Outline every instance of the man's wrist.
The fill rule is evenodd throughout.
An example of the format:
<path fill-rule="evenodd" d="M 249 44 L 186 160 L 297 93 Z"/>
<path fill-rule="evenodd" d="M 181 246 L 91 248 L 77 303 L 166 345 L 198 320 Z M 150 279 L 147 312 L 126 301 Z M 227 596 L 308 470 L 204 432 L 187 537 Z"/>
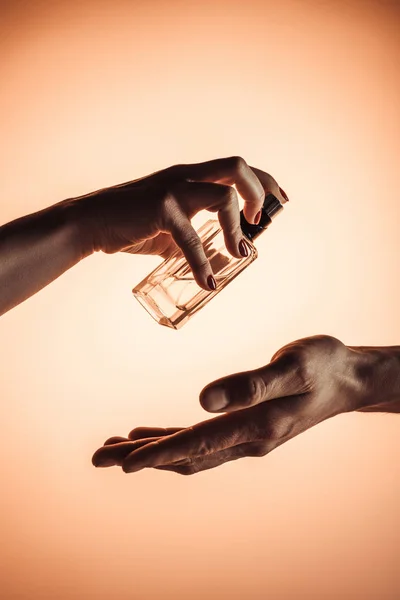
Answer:
<path fill-rule="evenodd" d="M 361 411 L 375 411 L 392 412 L 391 407 L 394 408 L 400 404 L 400 346 L 392 346 L 390 347 L 350 347 L 356 359 L 354 372 L 355 374 L 356 386 L 358 390 L 356 410 Z M 393 410 L 393 412 L 398 412 L 398 410 Z"/>

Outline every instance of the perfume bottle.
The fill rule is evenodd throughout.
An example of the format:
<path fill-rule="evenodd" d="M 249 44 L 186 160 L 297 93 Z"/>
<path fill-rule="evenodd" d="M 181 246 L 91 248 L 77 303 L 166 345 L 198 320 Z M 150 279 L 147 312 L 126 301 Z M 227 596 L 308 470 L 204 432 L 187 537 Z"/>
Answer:
<path fill-rule="evenodd" d="M 253 242 L 271 223 L 273 218 L 282 210 L 283 206 L 274 195 L 268 194 L 265 198 L 259 223 L 255 225 L 247 222 L 241 210 L 240 217 L 240 223 L 248 250 L 248 257 L 236 258 L 230 255 L 225 246 L 223 232 L 218 220 L 210 219 L 198 230 L 198 234 L 204 246 L 206 255 L 210 262 L 217 286 L 215 290 L 207 291 L 200 288 L 194 279 L 190 268 L 181 250 L 177 250 L 132 290 L 135 297 L 159 324 L 175 329 L 181 328 L 187 321 L 256 259 L 258 254 Z"/>

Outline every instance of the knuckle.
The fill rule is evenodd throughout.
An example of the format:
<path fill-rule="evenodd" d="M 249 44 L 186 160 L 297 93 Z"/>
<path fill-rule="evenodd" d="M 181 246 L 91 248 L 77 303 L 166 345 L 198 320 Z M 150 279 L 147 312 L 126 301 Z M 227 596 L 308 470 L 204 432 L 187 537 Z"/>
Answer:
<path fill-rule="evenodd" d="M 273 441 L 279 438 L 279 432 L 278 430 L 279 428 L 274 420 L 270 419 L 269 420 L 261 425 L 261 429 L 263 438 L 267 440 Z"/>
<path fill-rule="evenodd" d="M 209 440 L 208 441 L 205 437 L 204 439 L 200 440 L 196 449 L 196 455 L 200 457 L 204 457 L 212 453 L 213 449 L 212 445 Z M 193 462 L 192 465 L 190 466 L 193 466 Z"/>
<path fill-rule="evenodd" d="M 199 468 L 193 463 L 192 464 L 183 466 L 177 467 L 177 472 L 182 475 L 186 476 L 195 474 L 199 472 Z"/>
<path fill-rule="evenodd" d="M 295 387 L 304 391 L 304 392 L 310 389 L 311 383 L 313 378 L 311 366 L 310 367 L 309 352 L 297 342 L 286 346 L 276 353 L 272 359 L 272 362 L 279 361 L 282 369 L 288 374 L 290 374 L 290 379 Z"/>
<path fill-rule="evenodd" d="M 123 438 L 119 436 L 113 436 L 109 438 L 104 442 L 103 446 L 113 445 L 122 442 L 120 441 L 125 441 L 125 438 Z"/>
<path fill-rule="evenodd" d="M 225 188 L 223 191 L 223 199 L 225 204 L 235 204 L 237 201 L 237 195 L 236 191 L 233 187 L 229 186 L 225 186 Z"/>
<path fill-rule="evenodd" d="M 178 163 L 170 167 L 170 174 L 174 176 L 174 177 L 178 177 L 182 176 L 184 171 L 187 169 L 187 165 L 182 163 Z"/>
<path fill-rule="evenodd" d="M 299 387 L 303 390 L 308 389 L 310 382 L 311 376 L 308 357 L 306 352 L 300 350 L 290 357 L 289 361 L 291 373 L 293 378 L 296 382 Z"/>
<path fill-rule="evenodd" d="M 288 345 L 282 349 L 278 355 L 279 360 L 284 362 L 286 370 L 290 373 L 296 387 L 305 392 L 310 391 L 321 378 L 321 361 L 328 362 L 334 360 L 343 353 L 347 351 L 346 346 L 340 341 L 332 336 L 322 335 L 318 335 L 299 340 Z"/>
<path fill-rule="evenodd" d="M 264 184 L 266 188 L 267 189 L 273 192 L 277 192 L 279 190 L 279 186 L 277 182 L 270 174 L 266 173 L 265 172 L 264 179 Z"/>
<path fill-rule="evenodd" d="M 143 427 L 137 427 L 135 428 L 129 432 L 128 437 L 130 440 L 134 440 L 141 439 L 144 437 L 145 437 L 146 429 Z"/>
<path fill-rule="evenodd" d="M 180 209 L 177 197 L 170 186 L 161 186 L 155 191 L 154 195 L 156 204 L 156 219 L 160 228 L 170 230 L 180 217 Z"/>
<path fill-rule="evenodd" d="M 240 404 L 244 406 L 251 406 L 260 403 L 265 395 L 265 391 L 266 387 L 264 382 L 260 375 L 254 373 L 249 376 L 243 377 L 241 382 L 235 388 Z"/>
<path fill-rule="evenodd" d="M 328 352 L 337 350 L 342 347 L 345 347 L 343 343 L 335 337 L 328 335 L 316 335 L 301 339 L 298 343 L 300 347 L 302 347 L 310 352 L 320 352 L 321 349 Z"/>
<path fill-rule="evenodd" d="M 169 216 L 173 215 L 177 208 L 178 203 L 176 197 L 171 188 L 163 188 L 160 193 L 160 207 L 162 212 L 164 216 Z"/>
<path fill-rule="evenodd" d="M 255 442 L 249 444 L 246 452 L 247 456 L 256 457 L 261 457 L 265 456 L 268 452 L 268 445 L 264 442 Z"/>
<path fill-rule="evenodd" d="M 202 243 L 198 237 L 194 235 L 190 235 L 186 236 L 184 234 L 181 239 L 179 244 L 181 248 L 186 255 L 188 259 L 191 263 L 193 268 L 200 269 L 204 269 L 207 267 L 208 263 L 204 250 Z"/>
<path fill-rule="evenodd" d="M 253 404 L 256 404 L 262 401 L 265 396 L 266 390 L 266 386 L 264 381 L 259 374 L 253 374 L 251 378 L 252 392 L 252 396 Z"/>
<path fill-rule="evenodd" d="M 167 181 L 174 181 L 183 178 L 183 175 L 186 170 L 187 165 L 183 164 L 176 164 L 163 170 L 156 174 L 161 178 Z"/>
<path fill-rule="evenodd" d="M 281 411 L 274 413 L 276 414 L 270 412 L 269 417 L 261 426 L 262 434 L 263 439 L 267 441 L 276 442 L 291 436 L 294 426 L 294 418 L 289 413 L 285 413 Z"/>
<path fill-rule="evenodd" d="M 231 169 L 237 174 L 241 174 L 245 171 L 247 170 L 248 166 L 246 161 L 240 156 L 234 156 L 229 159 Z"/>
<path fill-rule="evenodd" d="M 193 251 L 198 251 L 203 249 L 203 246 L 200 239 L 196 235 L 189 233 L 191 234 L 186 235 L 183 240 L 184 243 L 187 248 Z"/>

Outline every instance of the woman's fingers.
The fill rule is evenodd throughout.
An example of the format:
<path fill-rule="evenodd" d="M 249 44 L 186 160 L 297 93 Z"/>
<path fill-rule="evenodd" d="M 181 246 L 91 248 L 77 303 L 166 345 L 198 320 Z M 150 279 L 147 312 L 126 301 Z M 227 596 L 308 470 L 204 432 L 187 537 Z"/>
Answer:
<path fill-rule="evenodd" d="M 211 265 L 207 257 L 201 240 L 191 223 L 189 218 L 182 212 L 175 214 L 174 220 L 170 225 L 170 232 L 174 241 L 182 251 L 193 274 L 194 279 L 201 288 L 207 291 L 216 291 L 217 285 Z"/>
<path fill-rule="evenodd" d="M 258 177 L 255 172 L 251 169 L 243 158 L 234 155 L 233 157 L 223 158 L 195 164 L 181 165 L 176 167 L 178 173 L 187 180 L 219 183 L 231 186 L 235 185 L 238 192 L 244 200 L 244 216 L 249 223 L 256 223 L 259 211 L 261 210 L 265 196 L 265 190 Z"/>
<path fill-rule="evenodd" d="M 261 170 L 251 166 L 251 169 L 257 177 L 263 187 L 265 194 L 272 193 L 283 205 L 290 200 L 287 195 L 282 188 L 280 188 L 277 182 L 272 176 L 265 172 Z"/>
<path fill-rule="evenodd" d="M 211 212 L 217 212 L 218 216 L 224 236 L 226 246 L 231 255 L 237 258 L 243 257 L 244 255 L 241 249 L 241 242 L 244 238 L 240 223 L 240 211 L 237 193 L 233 187 L 216 183 L 202 182 L 186 182 L 177 186 L 176 196 L 180 205 L 185 207 L 185 212 L 190 218 L 202 210 L 207 210 Z"/>
<path fill-rule="evenodd" d="M 173 240 L 181 249 L 190 266 L 197 283 L 205 290 L 216 290 L 217 283 L 206 253 L 199 237 L 189 221 L 193 215 L 204 209 L 217 212 L 224 236 L 226 246 L 231 255 L 237 258 L 248 256 L 250 251 L 240 226 L 240 210 L 236 189 L 244 200 L 243 215 L 249 223 L 258 223 L 265 198 L 268 193 L 272 193 L 284 204 L 288 199 L 270 175 L 258 169 L 250 167 L 242 157 L 229 157 L 196 164 L 178 165 L 167 169 L 162 173 L 157 174 L 158 178 L 163 177 L 169 193 L 164 201 L 162 221 L 165 227 L 164 231 L 171 233 Z"/>
<path fill-rule="evenodd" d="M 171 194 L 164 203 L 163 225 L 170 233 L 176 244 L 182 251 L 193 273 L 195 280 L 203 289 L 210 290 L 216 289 L 216 282 L 212 268 L 209 261 L 210 257 L 204 247 L 202 241 L 190 221 L 191 216 L 204 209 L 213 212 L 218 212 L 218 216 L 223 232 L 226 246 L 231 255 L 237 258 L 247 257 L 249 253 L 249 249 L 240 226 L 240 214 L 237 194 L 234 188 L 220 184 L 197 182 L 186 182 L 174 185 Z"/>

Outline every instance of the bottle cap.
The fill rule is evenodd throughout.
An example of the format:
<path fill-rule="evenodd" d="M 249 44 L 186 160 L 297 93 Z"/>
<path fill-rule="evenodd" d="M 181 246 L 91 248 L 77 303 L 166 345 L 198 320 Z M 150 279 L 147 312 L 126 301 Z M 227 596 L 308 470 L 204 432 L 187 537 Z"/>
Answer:
<path fill-rule="evenodd" d="M 243 211 L 240 214 L 240 220 L 241 228 L 244 234 L 248 239 L 253 240 L 257 238 L 260 234 L 264 232 L 271 223 L 273 218 L 283 209 L 283 205 L 281 203 L 273 194 L 270 193 L 266 195 L 263 206 L 261 210 L 261 217 L 259 222 L 257 225 L 248 223 L 244 216 Z"/>

